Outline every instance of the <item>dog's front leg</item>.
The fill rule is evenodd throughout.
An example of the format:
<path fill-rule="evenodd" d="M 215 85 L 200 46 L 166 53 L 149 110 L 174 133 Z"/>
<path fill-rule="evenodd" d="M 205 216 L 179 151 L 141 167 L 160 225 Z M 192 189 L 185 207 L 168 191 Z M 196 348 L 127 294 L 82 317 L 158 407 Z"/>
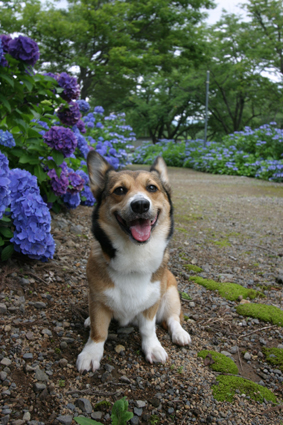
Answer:
<path fill-rule="evenodd" d="M 158 303 L 149 309 L 139 314 L 137 318 L 142 339 L 142 348 L 145 354 L 146 360 L 151 363 L 156 362 L 165 363 L 168 356 L 166 352 L 159 341 L 156 334 L 156 315 L 158 308 Z"/>
<path fill-rule="evenodd" d="M 104 344 L 107 338 L 108 332 L 108 328 L 112 317 L 112 313 L 107 307 L 100 303 L 90 302 L 90 306 L 89 310 L 90 316 L 90 333 L 89 338 L 84 348 L 77 358 L 77 367 L 80 372 L 88 371 L 92 369 L 94 371 L 99 369 L 102 356 L 103 356 Z"/>

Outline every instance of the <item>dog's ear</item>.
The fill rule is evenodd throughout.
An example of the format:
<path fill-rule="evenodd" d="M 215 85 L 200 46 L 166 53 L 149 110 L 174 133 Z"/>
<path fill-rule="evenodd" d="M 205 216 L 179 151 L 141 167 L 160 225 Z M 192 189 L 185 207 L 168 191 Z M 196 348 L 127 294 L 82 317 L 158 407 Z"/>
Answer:
<path fill-rule="evenodd" d="M 88 172 L 90 180 L 90 186 L 92 191 L 95 198 L 98 198 L 100 193 L 102 192 L 105 186 L 105 176 L 109 171 L 115 169 L 97 152 L 93 150 L 88 153 L 87 162 Z"/>
<path fill-rule="evenodd" d="M 167 167 L 165 162 L 163 158 L 159 156 L 159 157 L 156 158 L 153 164 L 150 169 L 151 172 L 157 172 L 161 180 L 164 185 L 169 187 L 169 180 L 167 171 Z"/>

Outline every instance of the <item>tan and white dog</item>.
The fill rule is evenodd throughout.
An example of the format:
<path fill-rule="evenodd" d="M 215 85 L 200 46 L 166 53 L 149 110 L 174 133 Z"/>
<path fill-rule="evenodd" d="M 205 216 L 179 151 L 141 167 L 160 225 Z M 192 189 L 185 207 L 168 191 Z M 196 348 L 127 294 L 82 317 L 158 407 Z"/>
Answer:
<path fill-rule="evenodd" d="M 97 201 L 93 215 L 93 227 L 94 241 L 87 266 L 87 275 L 89 286 L 89 317 L 85 322 L 85 326 L 90 326 L 90 335 L 87 343 L 77 359 L 77 367 L 80 372 L 98 369 L 103 355 L 104 345 L 107 338 L 109 325 L 112 318 L 117 319 L 122 327 L 131 323 L 138 326 L 142 337 L 142 347 L 147 361 L 165 363 L 167 354 L 156 336 L 156 322 L 161 322 L 168 329 L 174 343 L 187 346 L 191 340 L 190 336 L 180 325 L 181 307 L 175 278 L 167 268 L 168 256 L 168 243 L 173 231 L 173 213 L 166 164 L 161 157 L 157 158 L 149 171 L 123 171 L 117 172 L 94 150 L 88 154 L 87 160 L 91 189 Z"/>

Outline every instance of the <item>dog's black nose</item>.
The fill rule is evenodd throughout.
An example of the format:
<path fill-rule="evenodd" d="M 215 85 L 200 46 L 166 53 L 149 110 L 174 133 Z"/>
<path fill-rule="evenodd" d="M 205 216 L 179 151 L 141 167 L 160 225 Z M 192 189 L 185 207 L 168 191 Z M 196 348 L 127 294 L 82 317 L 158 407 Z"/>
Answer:
<path fill-rule="evenodd" d="M 141 200 L 136 200 L 131 202 L 131 207 L 133 211 L 133 212 L 141 214 L 146 212 L 148 211 L 150 206 L 150 202 L 148 200 L 144 199 L 143 200 L 139 199 Z"/>

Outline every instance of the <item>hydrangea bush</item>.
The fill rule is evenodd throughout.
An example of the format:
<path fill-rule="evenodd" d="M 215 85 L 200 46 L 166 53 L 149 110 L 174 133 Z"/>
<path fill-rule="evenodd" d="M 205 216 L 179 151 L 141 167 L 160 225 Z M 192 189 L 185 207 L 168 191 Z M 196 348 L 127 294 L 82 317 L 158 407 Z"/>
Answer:
<path fill-rule="evenodd" d="M 79 205 L 93 206 L 95 200 L 90 190 L 85 159 L 90 149 L 97 149 L 116 169 L 125 165 L 128 160 L 129 143 L 134 137 L 131 129 L 125 125 L 124 115 L 105 117 L 103 107 L 96 107 L 91 113 L 89 103 L 79 98 L 80 89 L 76 79 L 64 72 L 57 74 L 48 73 L 43 75 L 36 73 L 33 68 L 40 54 L 37 44 L 28 37 L 21 36 L 13 38 L 9 35 L 0 36 L 0 251 L 2 260 L 7 260 L 14 250 L 25 254 L 32 258 L 44 261 L 53 257 L 55 246 L 51 233 L 51 223 L 50 208 L 57 212 L 64 206 L 68 208 L 75 208 Z"/>
<path fill-rule="evenodd" d="M 168 165 L 191 168 L 201 171 L 217 174 L 239 175 L 258 178 L 278 182 L 283 182 L 283 130 L 275 128 L 276 123 L 271 123 L 268 125 L 264 125 L 254 131 L 248 127 L 243 131 L 232 134 L 223 138 L 223 142 L 208 142 L 205 147 L 202 140 L 191 140 L 179 142 L 177 144 L 172 141 L 164 140 L 160 141 L 154 145 L 146 143 L 139 147 L 136 151 L 133 158 L 133 163 L 141 163 L 150 164 L 158 155 L 162 155 Z"/>

